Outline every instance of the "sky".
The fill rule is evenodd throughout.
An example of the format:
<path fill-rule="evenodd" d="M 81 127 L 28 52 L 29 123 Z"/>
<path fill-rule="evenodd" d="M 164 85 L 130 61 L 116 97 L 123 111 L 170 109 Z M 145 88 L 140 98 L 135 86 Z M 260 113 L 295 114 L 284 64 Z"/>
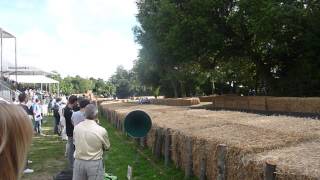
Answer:
<path fill-rule="evenodd" d="M 138 24 L 135 17 L 137 11 L 135 0 L 0 0 L 0 27 L 17 37 L 17 51 L 18 65 L 22 65 L 33 66 L 48 71 L 57 71 L 64 77 L 68 75 L 74 76 L 77 75 L 88 78 L 90 77 L 108 79 L 115 71 L 118 65 L 121 65 L 128 69 L 132 68 L 133 62 L 137 57 L 140 46 L 134 42 L 133 27 Z M 14 40 L 10 39 L 6 39 L 3 43 L 3 56 L 6 61 L 14 62 Z"/>

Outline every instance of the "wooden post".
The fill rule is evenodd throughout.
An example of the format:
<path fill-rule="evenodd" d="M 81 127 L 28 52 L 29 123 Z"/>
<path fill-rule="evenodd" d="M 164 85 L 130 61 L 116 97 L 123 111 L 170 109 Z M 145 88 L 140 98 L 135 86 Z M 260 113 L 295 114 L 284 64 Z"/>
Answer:
<path fill-rule="evenodd" d="M 156 155 L 156 151 L 158 138 L 158 131 L 156 128 L 154 140 L 153 149 L 152 148 L 153 152 L 152 151 L 153 155 Z"/>
<path fill-rule="evenodd" d="M 165 145 L 164 150 L 165 166 L 168 166 L 169 164 L 171 153 L 171 138 L 170 129 L 167 129 L 165 132 Z"/>
<path fill-rule="evenodd" d="M 276 164 L 272 162 L 268 162 L 268 160 L 265 165 L 264 172 L 264 180 L 275 180 L 276 178 Z"/>
<path fill-rule="evenodd" d="M 108 110 L 108 121 L 110 124 L 111 120 L 111 112 L 112 111 Z"/>
<path fill-rule="evenodd" d="M 121 121 L 122 131 L 124 134 L 125 132 L 124 121 Z"/>
<path fill-rule="evenodd" d="M 120 116 L 118 116 L 117 121 L 117 126 L 118 130 L 121 130 L 120 122 L 121 122 Z"/>
<path fill-rule="evenodd" d="M 142 137 L 141 139 L 140 137 L 140 145 L 142 148 L 146 148 L 146 137 Z"/>
<path fill-rule="evenodd" d="M 226 180 L 226 164 L 225 160 L 226 162 L 227 146 L 225 144 L 221 144 L 217 146 L 217 159 L 218 175 L 217 180 Z"/>
<path fill-rule="evenodd" d="M 115 117 L 114 125 L 116 128 L 117 130 L 118 128 L 118 115 L 115 111 L 116 116 Z"/>
<path fill-rule="evenodd" d="M 162 158 L 161 157 L 162 143 L 162 129 L 160 128 L 159 127 L 156 131 L 157 137 L 156 141 L 156 145 L 155 154 L 158 159 Z"/>
<path fill-rule="evenodd" d="M 207 159 L 206 154 L 206 146 L 205 141 L 201 141 L 201 143 L 202 153 L 201 151 L 202 156 L 200 162 L 200 178 L 198 179 L 202 180 L 206 180 L 207 179 L 206 172 L 207 161 L 206 157 Z"/>
<path fill-rule="evenodd" d="M 192 149 L 192 139 L 187 137 L 186 142 L 187 158 L 187 162 L 185 170 L 185 179 L 190 179 L 193 174 L 192 172 L 193 170 L 193 164 Z"/>
<path fill-rule="evenodd" d="M 206 158 L 204 155 L 201 159 L 200 166 L 200 180 L 206 180 L 207 179 L 206 172 L 206 165 L 207 161 L 206 163 Z"/>
<path fill-rule="evenodd" d="M 114 123 L 113 124 L 116 129 L 117 127 L 117 116 L 116 112 L 114 112 L 115 116 L 114 117 Z"/>
<path fill-rule="evenodd" d="M 140 143 L 140 138 L 135 138 L 136 144 L 139 145 Z"/>
<path fill-rule="evenodd" d="M 111 125 L 113 125 L 114 113 L 114 111 L 111 111 L 111 116 L 110 121 Z"/>

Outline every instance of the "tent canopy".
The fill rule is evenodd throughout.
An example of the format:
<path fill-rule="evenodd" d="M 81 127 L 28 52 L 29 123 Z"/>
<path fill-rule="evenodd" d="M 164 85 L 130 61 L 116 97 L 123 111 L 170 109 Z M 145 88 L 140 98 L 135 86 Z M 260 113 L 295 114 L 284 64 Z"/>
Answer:
<path fill-rule="evenodd" d="M 20 83 L 28 83 L 32 84 L 37 83 L 41 83 L 46 84 L 44 83 L 51 84 L 60 84 L 58 83 L 60 82 L 55 80 L 42 75 L 17 75 L 17 82 Z M 9 79 L 13 81 L 16 81 L 16 77 L 14 76 L 10 76 Z"/>
<path fill-rule="evenodd" d="M 7 32 L 0 28 L 0 37 L 2 33 L 2 38 L 14 38 L 16 37 L 11 34 Z"/>

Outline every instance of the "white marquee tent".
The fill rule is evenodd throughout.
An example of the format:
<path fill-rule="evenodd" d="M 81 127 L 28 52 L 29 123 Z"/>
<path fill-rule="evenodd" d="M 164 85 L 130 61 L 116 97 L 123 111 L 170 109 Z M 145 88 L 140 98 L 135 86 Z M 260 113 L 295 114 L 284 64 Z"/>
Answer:
<path fill-rule="evenodd" d="M 53 79 L 47 77 L 43 75 L 17 75 L 17 83 L 21 83 L 36 84 L 59 84 L 59 81 L 57 81 Z M 13 81 L 16 81 L 15 76 L 9 76 L 9 79 Z"/>
<path fill-rule="evenodd" d="M 12 81 L 14 81 L 21 84 L 40 84 L 41 86 L 41 91 L 43 88 L 43 84 L 47 85 L 45 86 L 49 85 L 49 90 L 50 88 L 50 84 L 57 84 L 58 86 L 58 97 L 59 95 L 59 81 L 52 79 L 43 75 L 10 75 L 9 78 Z"/>

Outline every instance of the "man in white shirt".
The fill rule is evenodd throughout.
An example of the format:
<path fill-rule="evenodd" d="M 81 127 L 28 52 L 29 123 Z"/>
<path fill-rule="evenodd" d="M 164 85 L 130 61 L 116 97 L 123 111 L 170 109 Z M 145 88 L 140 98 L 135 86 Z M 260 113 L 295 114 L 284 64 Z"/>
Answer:
<path fill-rule="evenodd" d="M 74 139 L 75 151 L 74 156 L 75 158 L 73 172 L 73 180 L 103 180 L 104 178 L 103 152 L 110 148 L 110 143 L 108 137 L 107 131 L 103 127 L 99 126 L 96 122 L 98 111 L 96 105 L 90 104 L 85 107 L 85 115 L 86 119 L 78 124 L 74 129 Z"/>
<path fill-rule="evenodd" d="M 85 114 L 85 108 L 89 103 L 90 105 L 90 101 L 87 99 L 83 99 L 79 101 L 80 110 L 73 113 L 71 119 L 72 123 L 74 126 L 74 127 L 86 119 Z"/>

